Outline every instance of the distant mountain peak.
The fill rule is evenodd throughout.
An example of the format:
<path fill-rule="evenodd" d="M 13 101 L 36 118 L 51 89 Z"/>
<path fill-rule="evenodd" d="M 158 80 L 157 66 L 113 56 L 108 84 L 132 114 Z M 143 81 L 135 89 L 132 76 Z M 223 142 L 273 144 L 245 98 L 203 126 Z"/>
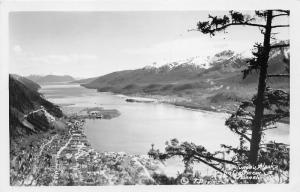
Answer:
<path fill-rule="evenodd" d="M 212 56 L 205 57 L 197 56 L 191 57 L 184 59 L 169 62 L 161 63 L 153 62 L 153 64 L 152 65 L 148 65 L 141 69 L 146 70 L 154 70 L 159 72 L 160 71 L 170 71 L 179 68 L 183 67 L 187 68 L 191 68 L 191 70 L 196 69 L 204 69 L 202 70 L 208 69 L 219 63 L 223 63 L 227 61 L 231 61 L 235 62 L 235 60 L 239 59 L 243 59 L 246 57 L 241 53 L 235 53 L 234 51 L 230 50 L 225 50 L 223 51 L 218 53 Z"/>

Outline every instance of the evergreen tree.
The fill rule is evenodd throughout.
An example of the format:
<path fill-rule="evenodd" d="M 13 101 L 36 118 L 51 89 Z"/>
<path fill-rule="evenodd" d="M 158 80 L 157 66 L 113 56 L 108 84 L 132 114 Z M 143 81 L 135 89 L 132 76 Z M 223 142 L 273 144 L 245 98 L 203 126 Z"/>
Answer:
<path fill-rule="evenodd" d="M 167 143 L 165 153 L 161 153 L 157 150 L 151 149 L 149 154 L 157 158 L 164 159 L 170 158 L 174 156 L 182 156 L 185 163 L 201 162 L 213 168 L 222 173 L 227 174 L 222 167 L 226 164 L 237 165 L 250 163 L 251 165 L 256 166 L 260 163 L 272 164 L 274 160 L 281 159 L 280 166 L 287 170 L 289 155 L 288 147 L 283 144 L 274 142 L 265 145 L 261 144 L 261 139 L 264 131 L 268 129 L 275 128 L 275 123 L 284 118 L 289 117 L 289 93 L 282 90 L 275 90 L 270 88 L 267 84 L 267 79 L 276 77 L 289 78 L 289 56 L 283 57 L 283 62 L 286 70 L 281 74 L 268 74 L 268 63 L 270 55 L 274 49 L 281 49 L 282 53 L 289 47 L 289 42 L 272 42 L 276 34 L 271 32 L 274 28 L 280 28 L 289 27 L 289 24 L 274 24 L 274 19 L 280 17 L 289 17 L 290 12 L 287 10 L 265 10 L 263 11 L 256 11 L 253 16 L 248 15 L 235 11 L 229 11 L 229 14 L 222 17 L 214 16 L 209 15 L 210 21 L 198 22 L 196 31 L 213 36 L 218 32 L 225 31 L 227 28 L 235 26 L 246 26 L 259 28 L 264 38 L 263 43 L 256 43 L 254 46 L 253 58 L 249 59 L 247 68 L 242 71 L 244 79 L 253 71 L 259 72 L 259 76 L 257 94 L 249 101 L 242 102 L 238 109 L 225 123 L 231 130 L 240 136 L 240 147 L 236 148 L 223 144 L 222 146 L 227 149 L 228 153 L 233 152 L 236 154 L 232 161 L 225 160 L 217 157 L 220 152 L 212 153 L 208 152 L 203 146 L 196 145 L 192 143 L 185 142 L 180 144 L 176 139 L 171 140 L 171 144 Z M 250 149 L 247 148 L 246 142 L 250 142 Z M 228 175 L 229 179 L 232 176 Z"/>

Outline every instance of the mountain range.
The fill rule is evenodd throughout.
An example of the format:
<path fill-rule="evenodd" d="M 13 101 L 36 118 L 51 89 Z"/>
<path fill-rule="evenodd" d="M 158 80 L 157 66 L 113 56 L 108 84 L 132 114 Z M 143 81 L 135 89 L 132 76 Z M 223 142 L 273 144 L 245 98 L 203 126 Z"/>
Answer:
<path fill-rule="evenodd" d="M 222 104 L 227 101 L 232 102 L 237 102 L 252 97 L 257 87 L 258 74 L 254 72 L 245 79 L 242 78 L 243 75 L 241 71 L 247 67 L 247 62 L 249 59 L 241 54 L 235 53 L 230 50 L 225 50 L 206 60 L 206 62 L 199 62 L 199 58 L 195 57 L 179 61 L 167 63 L 158 67 L 153 65 L 134 70 L 127 70 L 119 71 L 107 74 L 94 79 L 85 80 L 81 80 L 83 86 L 87 88 L 96 89 L 101 92 L 111 92 L 129 95 L 144 95 L 149 96 L 157 95 L 183 98 L 184 102 L 178 105 L 192 106 L 215 105 Z M 285 69 L 285 65 L 283 62 L 283 55 L 279 50 L 271 53 L 268 71 L 271 73 L 282 73 Z M 273 87 L 278 88 L 289 89 L 289 80 L 280 78 L 274 78 L 269 82 Z"/>
<path fill-rule="evenodd" d="M 115 72 L 102 76 L 88 83 L 84 84 L 84 86 L 93 88 L 97 88 L 122 86 L 126 86 L 132 84 L 140 85 L 144 85 L 156 83 L 165 84 L 179 84 L 183 82 L 188 82 L 196 80 L 200 76 L 206 72 L 211 71 L 222 71 L 226 72 L 228 71 L 232 72 L 236 71 L 245 65 L 243 58 L 239 55 L 234 55 L 234 53 L 230 51 L 225 51 L 218 54 L 212 59 L 210 63 L 204 63 L 202 64 L 196 63 L 195 58 L 180 61 L 172 62 L 163 65 L 159 67 L 151 66 L 147 66 L 139 69 L 133 70 L 127 70 Z"/>

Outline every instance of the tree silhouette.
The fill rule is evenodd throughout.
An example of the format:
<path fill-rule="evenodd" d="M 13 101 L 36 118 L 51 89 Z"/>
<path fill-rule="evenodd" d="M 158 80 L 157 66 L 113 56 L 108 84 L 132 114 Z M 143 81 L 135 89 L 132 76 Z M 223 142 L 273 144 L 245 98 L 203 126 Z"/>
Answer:
<path fill-rule="evenodd" d="M 279 28 L 289 27 L 289 24 L 273 24 L 274 19 L 280 17 L 289 17 L 290 10 L 259 10 L 252 16 L 235 11 L 229 11 L 229 14 L 221 17 L 208 15 L 210 21 L 201 21 L 197 23 L 197 28 L 189 31 L 198 31 L 204 34 L 208 34 L 212 37 L 218 32 L 226 32 L 226 28 L 237 26 L 244 26 L 255 27 L 259 29 L 264 37 L 263 43 L 256 43 L 254 46 L 253 57 L 249 59 L 247 68 L 242 71 L 244 79 L 254 71 L 258 72 L 259 76 L 257 92 L 251 100 L 243 102 L 238 109 L 225 123 L 231 130 L 240 136 L 240 147 L 236 148 L 226 145 L 222 145 L 229 152 L 235 152 L 236 158 L 229 162 L 217 157 L 218 152 L 214 153 L 209 153 L 203 146 L 199 146 L 192 143 L 185 142 L 181 144 L 176 140 L 172 140 L 171 144 L 167 144 L 165 153 L 161 153 L 157 150 L 151 149 L 149 155 L 162 159 L 166 159 L 177 155 L 182 157 L 186 163 L 193 161 L 201 162 L 221 172 L 225 172 L 220 168 L 223 163 L 234 165 L 249 163 L 254 166 L 260 163 L 265 163 L 270 161 L 275 149 L 277 153 L 281 153 L 276 157 L 286 157 L 287 146 L 277 143 L 270 144 L 271 147 L 265 149 L 261 144 L 261 138 L 264 131 L 268 129 L 275 128 L 275 123 L 281 119 L 289 116 L 289 94 L 282 90 L 275 90 L 267 86 L 267 78 L 282 77 L 289 78 L 289 55 L 283 57 L 283 62 L 286 66 L 282 74 L 268 74 L 268 63 L 270 55 L 273 50 L 280 49 L 283 54 L 285 49 L 289 47 L 289 42 L 284 41 L 280 42 L 271 42 L 275 37 L 276 33 L 272 33 L 272 29 Z M 250 150 L 246 147 L 245 142 L 250 142 Z M 264 148 L 266 151 L 259 150 Z"/>
<path fill-rule="evenodd" d="M 254 116 L 249 114 L 252 119 L 240 127 L 238 126 L 234 126 L 234 122 L 227 121 L 226 123 L 231 129 L 250 142 L 250 146 L 249 161 L 252 165 L 256 165 L 258 162 L 258 154 L 263 128 L 265 126 L 269 123 L 273 123 L 281 118 L 288 116 L 288 112 L 282 112 L 279 108 L 276 112 L 281 114 L 275 114 L 271 117 L 264 116 L 264 109 L 271 106 L 265 105 L 269 98 L 282 100 L 281 96 L 289 101 L 289 97 L 283 93 L 278 91 L 271 91 L 267 88 L 266 81 L 268 77 L 289 77 L 289 74 L 268 74 L 268 62 L 270 53 L 272 49 L 284 48 L 289 46 L 289 43 L 282 43 L 271 45 L 272 33 L 272 29 L 276 28 L 289 27 L 289 24 L 277 25 L 273 25 L 272 22 L 277 17 L 284 17 L 289 16 L 290 12 L 289 10 L 268 10 L 264 11 L 255 11 L 255 15 L 252 17 L 236 11 L 230 11 L 228 16 L 224 15 L 223 17 L 213 17 L 209 15 L 212 21 L 198 22 L 197 26 L 198 26 L 197 30 L 205 34 L 209 34 L 214 36 L 216 32 L 224 31 L 226 29 L 231 26 L 245 26 L 258 27 L 261 31 L 264 37 L 263 44 L 258 43 L 253 46 L 257 49 L 253 54 L 254 57 L 248 61 L 249 65 L 247 69 L 243 70 L 244 78 L 254 70 L 259 70 L 259 80 L 257 93 L 252 103 L 254 106 Z M 239 115 L 245 107 L 250 105 L 250 103 L 244 103 L 235 115 Z M 246 133 L 244 127 L 251 128 L 251 139 Z M 258 19 L 263 19 L 265 22 L 259 22 Z M 287 58 L 284 63 L 289 63 Z M 289 103 L 285 103 L 286 106 Z M 248 113 L 245 110 L 244 113 Z M 274 104 L 276 105 L 276 100 Z"/>

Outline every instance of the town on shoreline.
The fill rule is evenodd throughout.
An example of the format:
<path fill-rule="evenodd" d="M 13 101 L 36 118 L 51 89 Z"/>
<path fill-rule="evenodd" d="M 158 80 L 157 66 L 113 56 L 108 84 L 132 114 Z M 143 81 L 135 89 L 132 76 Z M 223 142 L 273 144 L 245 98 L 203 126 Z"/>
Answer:
<path fill-rule="evenodd" d="M 65 117 L 64 121 L 66 126 L 64 130 L 52 130 L 48 133 L 41 133 L 38 138 L 31 137 L 24 145 L 24 139 L 19 140 L 12 143 L 10 170 L 10 184 L 13 186 L 45 186 L 85 185 L 109 185 L 156 184 L 151 176 L 154 172 L 160 174 L 162 173 L 162 163 L 145 155 L 130 155 L 123 152 L 104 152 L 100 153 L 95 151 L 90 145 L 84 132 L 84 124 L 86 118 L 97 118 L 97 115 L 93 116 L 81 116 L 76 113 Z"/>

